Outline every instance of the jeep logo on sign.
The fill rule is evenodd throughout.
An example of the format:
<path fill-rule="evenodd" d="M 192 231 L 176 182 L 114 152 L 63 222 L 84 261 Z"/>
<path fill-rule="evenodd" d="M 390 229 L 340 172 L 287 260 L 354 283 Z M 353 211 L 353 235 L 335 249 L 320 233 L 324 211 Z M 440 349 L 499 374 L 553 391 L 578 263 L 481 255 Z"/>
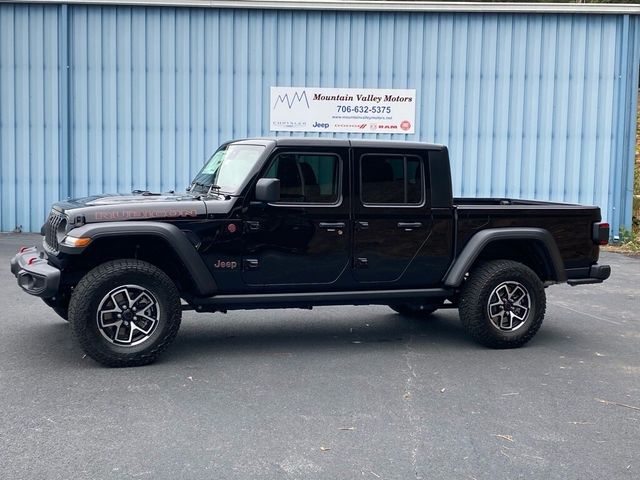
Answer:
<path fill-rule="evenodd" d="M 214 268 L 219 269 L 232 269 L 232 270 L 237 268 L 238 264 L 236 261 L 228 261 L 220 260 L 220 259 L 214 264 Z"/>
<path fill-rule="evenodd" d="M 329 123 L 323 123 L 315 122 L 313 125 L 314 128 L 322 128 L 326 129 L 329 128 Z"/>

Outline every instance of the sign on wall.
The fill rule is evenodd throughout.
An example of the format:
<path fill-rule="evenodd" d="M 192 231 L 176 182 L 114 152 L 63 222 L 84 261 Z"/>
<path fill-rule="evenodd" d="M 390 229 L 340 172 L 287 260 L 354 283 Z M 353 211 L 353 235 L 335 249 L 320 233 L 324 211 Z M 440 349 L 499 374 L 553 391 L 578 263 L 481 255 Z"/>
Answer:
<path fill-rule="evenodd" d="M 270 92 L 270 131 L 328 132 L 387 133 L 413 134 L 415 130 L 416 89 L 326 88 L 290 87 L 271 87 Z"/>

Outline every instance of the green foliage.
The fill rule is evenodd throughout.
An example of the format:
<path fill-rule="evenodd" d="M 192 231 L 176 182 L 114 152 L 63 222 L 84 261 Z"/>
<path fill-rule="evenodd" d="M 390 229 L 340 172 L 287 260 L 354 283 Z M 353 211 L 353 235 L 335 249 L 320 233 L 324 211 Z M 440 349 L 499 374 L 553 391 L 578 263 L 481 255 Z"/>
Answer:
<path fill-rule="evenodd" d="M 640 253 L 640 235 L 637 230 L 627 230 L 623 227 L 621 227 L 620 232 L 620 242 L 619 247 L 624 251 L 635 253 Z"/>

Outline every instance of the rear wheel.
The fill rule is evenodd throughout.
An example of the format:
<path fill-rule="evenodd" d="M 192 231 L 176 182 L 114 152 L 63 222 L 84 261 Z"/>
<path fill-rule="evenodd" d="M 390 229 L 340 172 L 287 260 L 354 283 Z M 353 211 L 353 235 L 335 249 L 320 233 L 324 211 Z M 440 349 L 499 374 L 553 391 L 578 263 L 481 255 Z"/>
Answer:
<path fill-rule="evenodd" d="M 391 309 L 404 316 L 416 318 L 424 318 L 428 317 L 438 309 L 438 305 L 431 304 L 411 303 L 407 303 L 403 304 L 392 304 L 388 305 Z"/>
<path fill-rule="evenodd" d="M 151 363 L 166 349 L 176 336 L 181 322 L 181 307 L 179 294 L 173 282 L 164 272 L 149 263 L 137 260 L 126 259 L 107 262 L 93 269 L 80 281 L 73 293 L 69 307 L 69 318 L 74 334 L 84 351 L 91 357 L 104 365 L 118 367 L 137 366 Z"/>
<path fill-rule="evenodd" d="M 522 346 L 535 335 L 541 326 L 546 308 L 546 299 L 543 285 L 536 273 L 523 264 L 509 260 L 495 260 L 480 265 L 473 270 L 462 288 L 459 306 L 460 318 L 465 328 L 474 339 L 483 345 L 494 348 L 513 348 Z"/>

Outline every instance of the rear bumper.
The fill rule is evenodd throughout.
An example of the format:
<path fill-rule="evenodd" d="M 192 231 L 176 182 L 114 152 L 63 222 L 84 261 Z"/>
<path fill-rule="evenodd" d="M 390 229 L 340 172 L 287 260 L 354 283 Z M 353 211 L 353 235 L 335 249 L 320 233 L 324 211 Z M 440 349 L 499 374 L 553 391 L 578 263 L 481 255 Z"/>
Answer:
<path fill-rule="evenodd" d="M 568 278 L 567 283 L 572 286 L 588 284 L 600 283 L 609 278 L 611 271 L 611 267 L 608 265 L 599 265 L 597 264 L 590 267 L 578 269 L 571 269 L 567 270 L 567 274 Z"/>
<path fill-rule="evenodd" d="M 49 298 L 55 296 L 58 292 L 61 273 L 59 269 L 53 266 L 48 263 L 46 253 L 40 251 L 35 247 L 31 247 L 23 250 L 15 255 L 10 261 L 10 268 L 17 280 L 18 285 L 26 292 L 32 295 L 44 298 Z"/>

